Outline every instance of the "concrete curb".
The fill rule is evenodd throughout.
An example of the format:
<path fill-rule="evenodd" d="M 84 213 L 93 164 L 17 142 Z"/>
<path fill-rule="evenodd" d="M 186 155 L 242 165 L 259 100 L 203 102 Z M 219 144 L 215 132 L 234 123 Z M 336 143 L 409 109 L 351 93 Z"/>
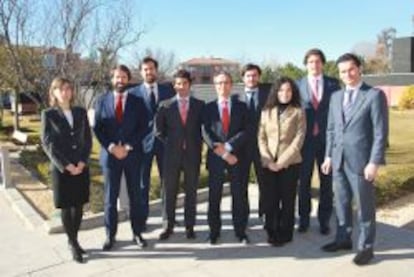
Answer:
<path fill-rule="evenodd" d="M 47 222 L 32 206 L 16 188 L 8 188 L 1 190 L 5 197 L 9 202 L 12 208 L 16 213 L 23 221 L 28 228 L 32 229 L 43 228 L 47 228 Z"/>
<path fill-rule="evenodd" d="M 16 188 L 1 189 L 2 190 L 13 209 L 30 229 L 35 229 L 40 228 L 44 229 L 47 233 L 52 234 L 63 232 L 63 227 L 58 213 L 48 220 L 45 220 L 27 200 L 23 196 Z M 104 213 L 100 212 L 83 218 L 81 229 L 85 230 L 103 226 L 104 222 Z M 208 188 L 202 188 L 197 191 L 197 203 L 208 201 Z M 161 199 L 150 201 L 149 205 L 151 212 L 160 212 L 162 207 L 162 203 Z M 128 219 L 128 213 L 124 210 L 119 210 L 118 217 L 119 222 L 122 222 Z M 185 195 L 184 193 L 180 193 L 177 197 L 177 208 L 183 207 Z M 223 188 L 223 196 L 230 194 L 230 186 L 227 182 Z"/>

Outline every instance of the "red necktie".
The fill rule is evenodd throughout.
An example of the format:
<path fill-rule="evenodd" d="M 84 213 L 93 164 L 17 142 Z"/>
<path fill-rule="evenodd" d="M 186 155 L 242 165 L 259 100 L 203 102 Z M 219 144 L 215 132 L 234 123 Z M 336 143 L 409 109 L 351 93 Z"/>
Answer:
<path fill-rule="evenodd" d="M 230 118 L 227 100 L 224 100 L 222 103 L 223 107 L 222 105 L 222 126 L 224 134 L 227 135 L 229 130 Z"/>
<path fill-rule="evenodd" d="M 318 96 L 319 88 L 319 83 L 318 79 L 314 79 L 313 81 L 312 90 L 312 105 L 315 111 L 316 109 L 317 111 L 319 104 Z M 315 120 L 313 128 L 313 134 L 314 136 L 318 135 L 319 131 L 319 127 L 317 122 Z"/>
<path fill-rule="evenodd" d="M 118 123 L 121 123 L 123 118 L 123 106 L 122 104 L 123 96 L 122 94 L 118 94 L 116 98 L 116 106 L 115 111 L 116 119 Z"/>
<path fill-rule="evenodd" d="M 179 108 L 181 119 L 184 126 L 186 124 L 187 116 L 187 100 L 185 98 L 181 98 L 183 99 L 180 99 L 180 110 Z"/>

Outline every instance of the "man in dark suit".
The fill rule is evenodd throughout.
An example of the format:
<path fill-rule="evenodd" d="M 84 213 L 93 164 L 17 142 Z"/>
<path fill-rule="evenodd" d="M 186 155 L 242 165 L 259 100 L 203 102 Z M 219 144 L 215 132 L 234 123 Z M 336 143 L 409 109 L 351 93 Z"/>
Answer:
<path fill-rule="evenodd" d="M 223 185 L 226 171 L 230 176 L 230 183 L 232 198 L 232 217 L 235 234 L 239 241 L 243 243 L 249 243 L 246 231 L 248 216 L 248 201 L 243 182 L 244 175 L 242 171 L 241 161 L 245 158 L 245 148 L 249 129 L 249 115 L 246 105 L 235 98 L 231 99 L 230 95 L 232 87 L 232 78 L 230 74 L 226 72 L 220 72 L 214 78 L 215 88 L 219 98 L 207 104 L 203 113 L 203 134 L 205 142 L 208 146 L 207 161 L 209 193 L 208 220 L 210 231 L 209 240 L 211 244 L 216 244 L 219 237 L 221 228 L 220 207 L 221 202 Z"/>
<path fill-rule="evenodd" d="M 307 130 L 302 152 L 303 159 L 300 179 L 299 194 L 299 216 L 300 216 L 298 232 L 306 232 L 310 224 L 311 202 L 311 183 L 315 162 L 316 161 L 319 174 L 319 197 L 318 218 L 320 227 L 319 230 L 321 234 L 325 235 L 329 234 L 330 230 L 329 223 L 333 208 L 332 181 L 332 176 L 323 174 L 320 170 L 320 166 L 323 162 L 325 153 L 326 129 L 330 99 L 332 94 L 340 89 L 339 80 L 323 75 L 323 66 L 326 61 L 324 53 L 318 49 L 311 49 L 305 54 L 304 63 L 307 69 L 307 76 L 298 81 L 298 86 L 300 90 L 302 102 L 302 106 L 306 113 L 307 125 Z"/>
<path fill-rule="evenodd" d="M 163 192 L 163 211 L 164 229 L 159 238 L 161 240 L 167 240 L 173 232 L 175 217 L 176 200 L 179 186 L 180 174 L 182 171 L 184 175 L 185 207 L 184 212 L 186 235 L 190 239 L 195 238 L 194 227 L 196 219 L 196 193 L 198 185 L 201 159 L 202 139 L 201 133 L 202 113 L 204 102 L 195 98 L 190 95 L 191 80 L 191 76 L 189 72 L 184 70 L 179 70 L 174 76 L 174 87 L 177 93 L 176 97 L 171 98 L 162 102 L 156 116 L 156 134 L 159 139 L 164 142 L 165 147 L 163 169 L 164 167 Z"/>
<path fill-rule="evenodd" d="M 129 215 L 134 236 L 134 240 L 139 247 L 146 247 L 146 242 L 141 235 L 143 224 L 143 219 L 139 212 L 140 197 L 139 178 L 139 165 L 142 159 L 142 140 L 148 127 L 148 118 L 146 108 L 144 102 L 139 98 L 126 91 L 131 78 L 131 74 L 128 68 L 123 65 L 119 65 L 112 70 L 112 83 L 114 90 L 106 92 L 97 99 L 95 110 L 95 121 L 94 130 L 97 138 L 101 145 L 100 161 L 103 171 L 105 183 L 105 212 L 106 240 L 103 247 L 104 250 L 109 250 L 113 247 L 117 230 L 118 213 L 117 210 L 117 201 L 119 193 L 122 172 L 125 176 L 130 207 Z"/>
<path fill-rule="evenodd" d="M 388 110 L 386 98 L 383 92 L 364 83 L 361 79 L 361 63 L 357 56 L 353 54 L 347 53 L 338 58 L 337 63 L 341 80 L 345 83 L 345 88 L 332 96 L 330 104 L 328 120 L 325 161 L 322 166 L 322 171 L 326 174 L 333 170 L 333 184 L 335 207 L 338 223 L 335 241 L 325 245 L 321 248 L 327 252 L 335 252 L 339 250 L 352 250 L 352 198 L 354 198 L 358 212 L 358 224 L 359 234 L 357 247 L 359 251 L 352 261 L 358 265 L 366 265 L 373 257 L 373 250 L 375 235 L 375 190 L 374 181 L 377 175 L 379 166 L 385 164 L 385 152 L 388 133 Z"/>
<path fill-rule="evenodd" d="M 149 194 L 151 175 L 151 170 L 154 157 L 156 158 L 160 181 L 160 185 L 162 183 L 163 175 L 163 170 L 162 163 L 163 159 L 164 145 L 159 139 L 155 137 L 155 126 L 154 119 L 160 102 L 174 96 L 174 91 L 169 86 L 157 83 L 158 71 L 158 61 L 150 57 L 145 57 L 141 62 L 139 66 L 141 76 L 143 80 L 142 84 L 133 89 L 131 93 L 137 96 L 143 100 L 147 109 L 149 116 L 149 122 L 146 136 L 143 141 L 144 156 L 140 168 L 141 205 L 140 212 L 143 213 L 144 222 L 146 223 L 149 212 Z"/>
<path fill-rule="evenodd" d="M 244 175 L 244 179 L 246 195 L 248 195 L 248 185 L 251 166 L 254 165 L 255 174 L 259 189 L 259 205 L 258 214 L 261 218 L 264 212 L 263 207 L 263 170 L 260 159 L 260 156 L 257 139 L 257 135 L 261 112 L 266 102 L 269 93 L 269 89 L 263 86 L 260 86 L 259 82 L 261 74 L 261 69 L 257 64 L 247 63 L 242 69 L 241 73 L 244 85 L 244 92 L 233 96 L 242 102 L 246 103 L 249 113 L 251 125 L 251 132 L 249 136 L 245 147 L 246 155 L 244 159 L 240 161 L 243 168 L 242 171 Z"/>

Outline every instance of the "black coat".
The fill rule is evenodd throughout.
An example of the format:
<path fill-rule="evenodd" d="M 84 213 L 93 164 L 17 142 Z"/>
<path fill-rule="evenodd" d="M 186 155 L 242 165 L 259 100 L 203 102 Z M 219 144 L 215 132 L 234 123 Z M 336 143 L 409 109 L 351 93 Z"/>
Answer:
<path fill-rule="evenodd" d="M 54 194 L 55 206 L 61 208 L 80 205 L 89 201 L 89 185 L 90 181 L 89 174 L 89 168 L 86 166 L 84 170 L 80 175 L 73 176 L 64 168 L 70 164 L 78 165 L 78 162 L 83 162 L 87 165 L 91 151 L 92 143 L 91 133 L 86 110 L 79 107 L 74 107 L 71 109 L 73 118 L 73 127 L 70 126 L 63 112 L 60 108 L 53 107 L 43 111 L 41 118 L 41 140 L 44 151 L 51 161 L 51 176 Z"/>

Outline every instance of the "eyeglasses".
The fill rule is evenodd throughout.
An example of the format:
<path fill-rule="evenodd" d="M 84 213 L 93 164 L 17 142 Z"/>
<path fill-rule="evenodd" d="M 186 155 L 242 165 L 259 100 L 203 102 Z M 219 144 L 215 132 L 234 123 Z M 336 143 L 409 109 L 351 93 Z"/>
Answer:
<path fill-rule="evenodd" d="M 231 82 L 229 81 L 222 81 L 218 82 L 214 82 L 214 84 L 218 85 L 222 85 L 231 84 Z"/>

